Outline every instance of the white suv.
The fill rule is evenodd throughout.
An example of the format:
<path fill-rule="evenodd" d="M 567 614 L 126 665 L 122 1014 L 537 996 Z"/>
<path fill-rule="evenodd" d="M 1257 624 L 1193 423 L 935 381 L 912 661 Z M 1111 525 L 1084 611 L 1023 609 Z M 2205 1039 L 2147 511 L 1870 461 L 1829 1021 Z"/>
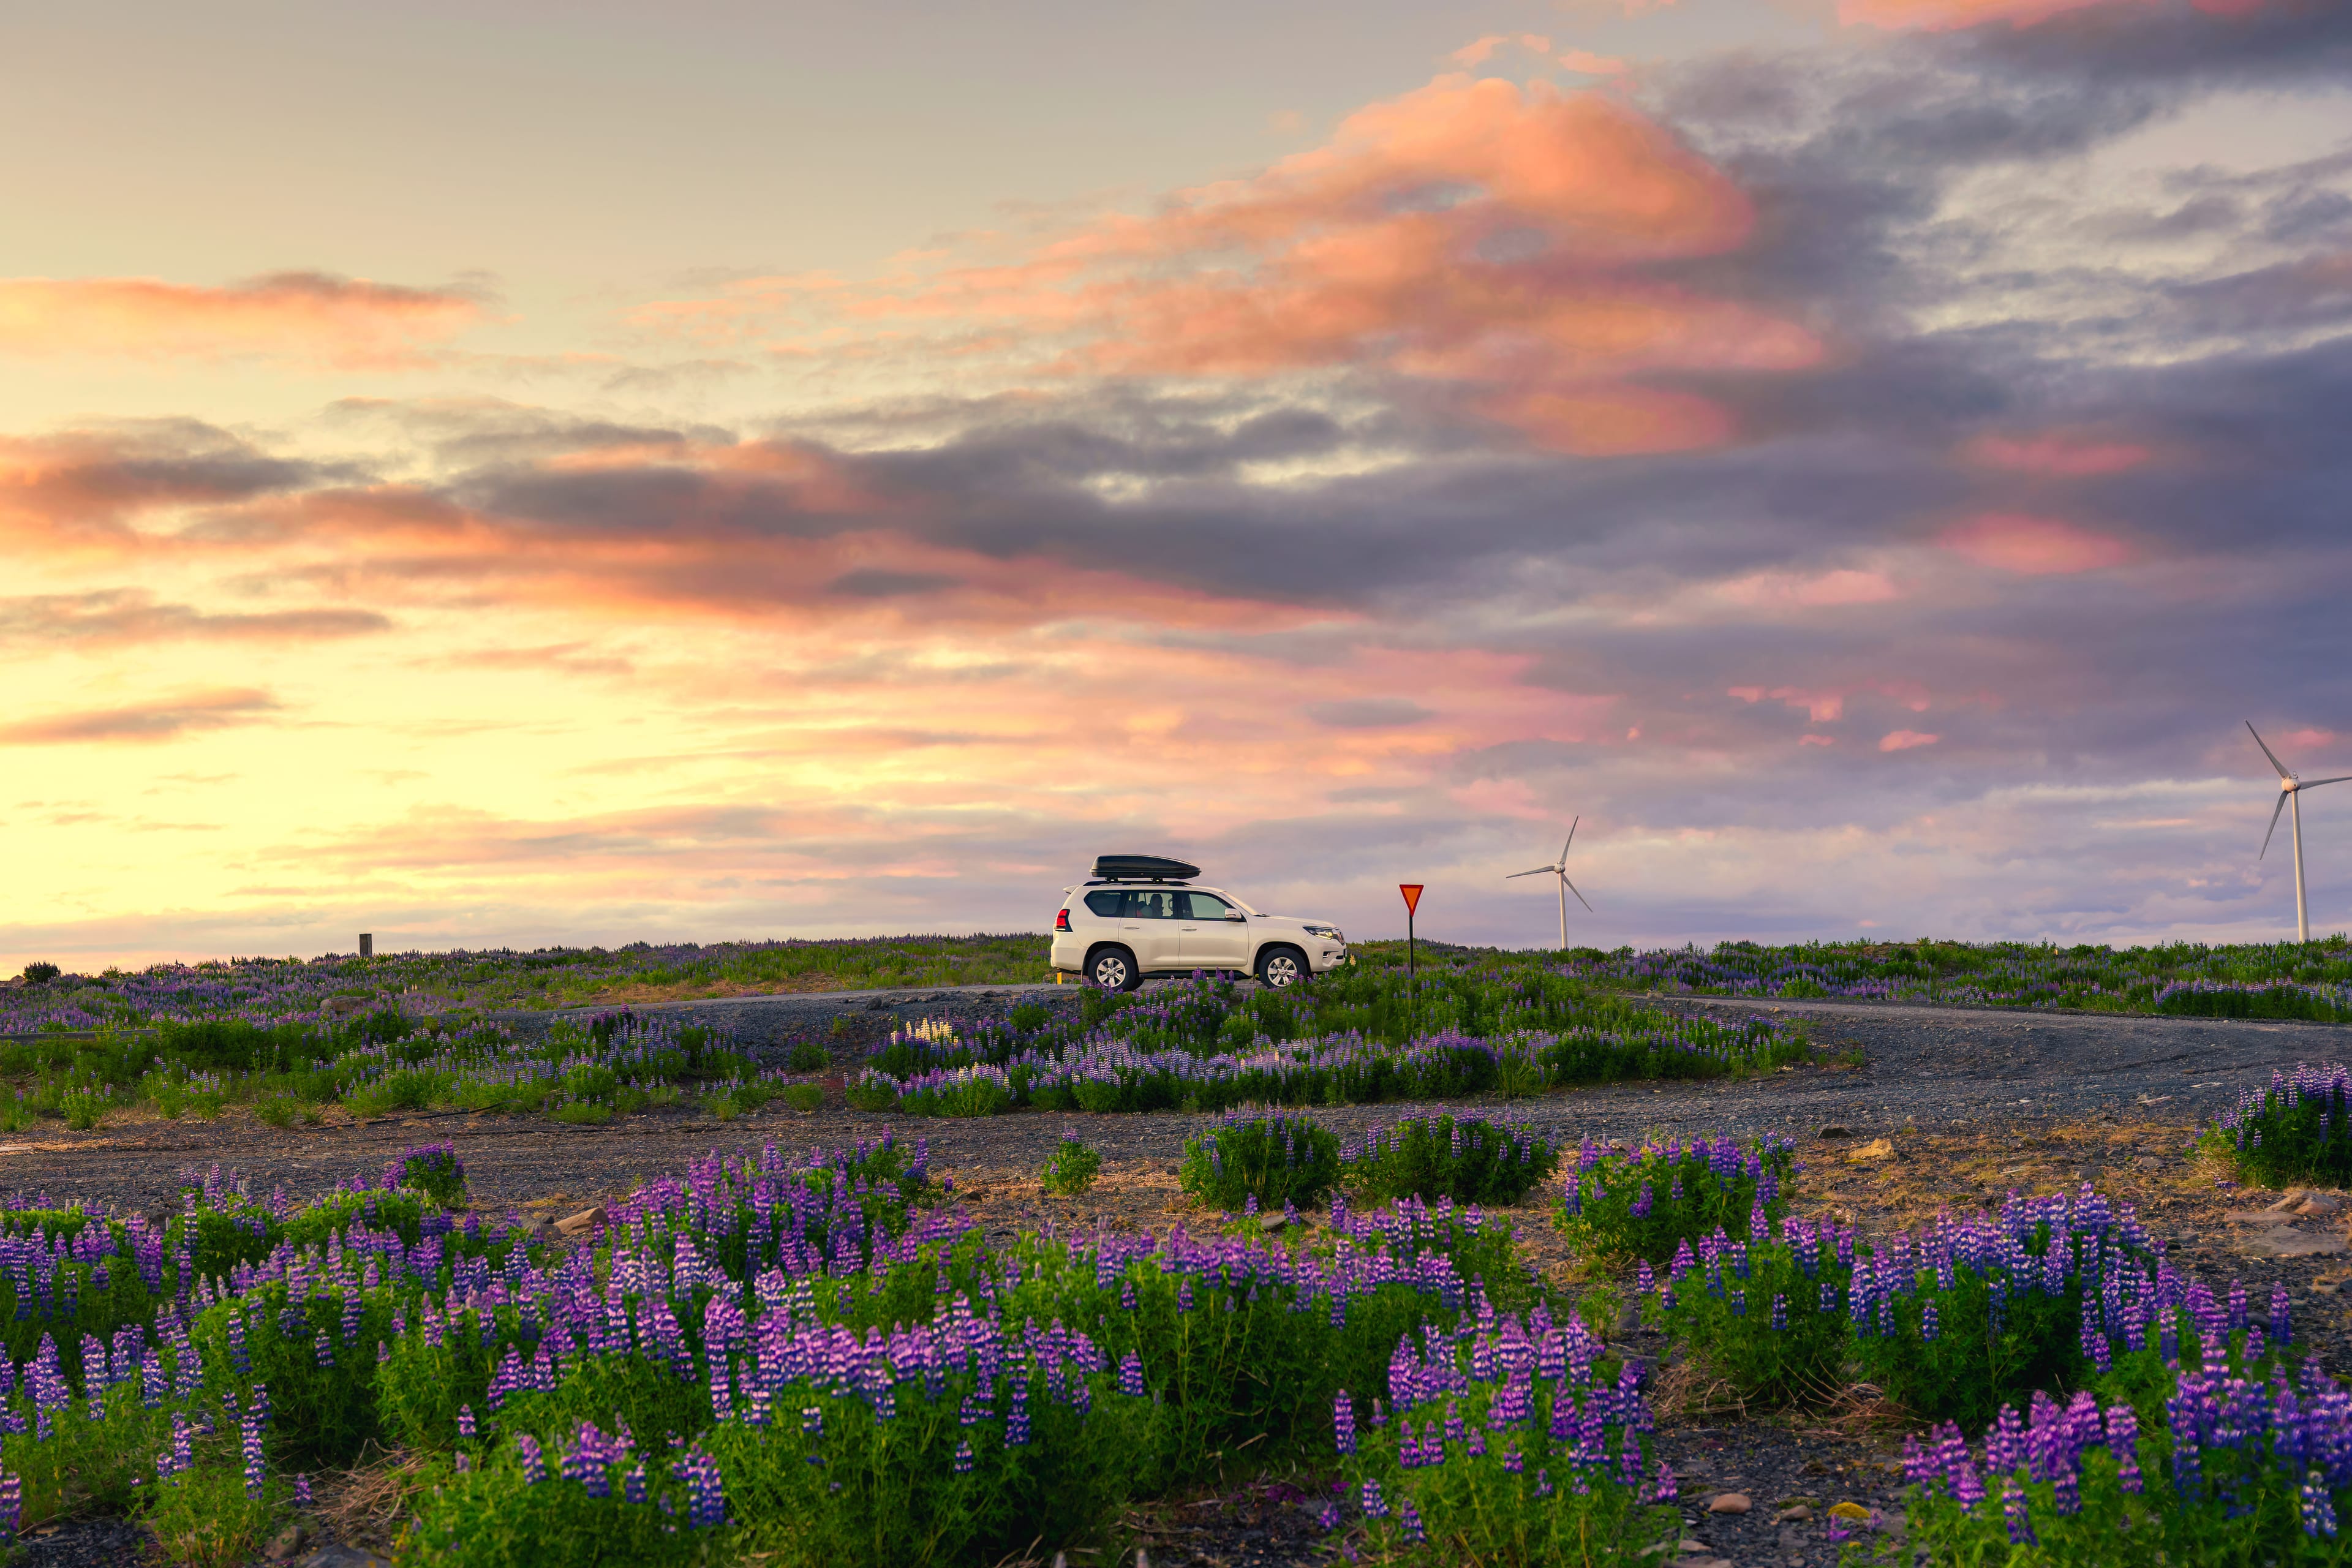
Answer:
<path fill-rule="evenodd" d="M 1101 857 L 1089 881 L 1065 889 L 1065 900 L 1055 918 L 1050 961 L 1056 972 L 1075 973 L 1108 990 L 1133 990 L 1146 974 L 1223 971 L 1251 973 L 1269 988 L 1283 989 L 1351 962 L 1342 932 L 1332 923 L 1263 914 L 1224 891 L 1189 885 L 1200 870 L 1186 863 L 1145 857 Z"/>

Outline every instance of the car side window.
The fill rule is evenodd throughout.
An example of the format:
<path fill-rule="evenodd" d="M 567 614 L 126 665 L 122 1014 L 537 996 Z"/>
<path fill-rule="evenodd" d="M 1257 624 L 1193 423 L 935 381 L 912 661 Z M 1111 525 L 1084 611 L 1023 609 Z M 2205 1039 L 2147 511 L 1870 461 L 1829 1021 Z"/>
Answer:
<path fill-rule="evenodd" d="M 1122 912 L 1123 919 L 1175 919 L 1174 893 L 1164 889 L 1139 890 L 1128 891 Z"/>
<path fill-rule="evenodd" d="M 1122 894 L 1116 889 L 1103 889 L 1087 894 L 1085 900 L 1087 908 L 1097 916 L 1106 918 L 1118 918 Z"/>
<path fill-rule="evenodd" d="M 1222 899 L 1208 893 L 1194 891 L 1178 896 L 1189 906 L 1183 918 L 1197 921 L 1221 921 L 1226 918 L 1230 906 Z"/>

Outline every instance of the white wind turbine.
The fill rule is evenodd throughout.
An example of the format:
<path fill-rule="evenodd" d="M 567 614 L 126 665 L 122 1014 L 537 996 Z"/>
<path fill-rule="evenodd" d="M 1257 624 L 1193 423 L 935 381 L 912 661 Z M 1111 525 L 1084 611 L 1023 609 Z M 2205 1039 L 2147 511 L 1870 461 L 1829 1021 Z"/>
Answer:
<path fill-rule="evenodd" d="M 2352 781 L 2352 774 L 2314 781 L 2302 781 L 2284 766 L 2248 721 L 2249 731 L 2280 777 L 2280 794 L 2258 860 L 2265 855 L 2282 811 L 2291 811 L 2298 941 L 2305 943 L 2310 941 L 2300 827 L 2299 795 L 2304 791 L 2327 784 Z"/>
<path fill-rule="evenodd" d="M 1553 874 L 1557 876 L 1559 887 L 1559 950 L 1567 950 L 1566 897 L 1574 892 L 1580 902 L 1591 913 L 1591 907 L 1568 878 L 1565 869 L 1567 856 L 1580 817 L 1572 819 L 1570 831 L 1559 861 L 1553 864 L 1507 876 L 1506 880 L 1530 875 Z"/>

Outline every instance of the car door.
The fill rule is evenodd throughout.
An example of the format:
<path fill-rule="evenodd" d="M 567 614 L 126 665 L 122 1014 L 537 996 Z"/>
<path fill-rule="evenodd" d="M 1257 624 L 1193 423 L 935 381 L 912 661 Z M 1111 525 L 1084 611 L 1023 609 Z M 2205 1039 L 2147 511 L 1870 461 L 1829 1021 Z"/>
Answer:
<path fill-rule="evenodd" d="M 1251 929 L 1238 908 L 1214 894 L 1194 890 L 1178 896 L 1181 962 L 1186 969 L 1245 971 L 1250 960 Z"/>
<path fill-rule="evenodd" d="M 1146 973 L 1173 971 L 1181 967 L 1176 890 L 1163 888 L 1127 889 L 1121 908 L 1120 936 L 1134 953 L 1139 970 Z"/>

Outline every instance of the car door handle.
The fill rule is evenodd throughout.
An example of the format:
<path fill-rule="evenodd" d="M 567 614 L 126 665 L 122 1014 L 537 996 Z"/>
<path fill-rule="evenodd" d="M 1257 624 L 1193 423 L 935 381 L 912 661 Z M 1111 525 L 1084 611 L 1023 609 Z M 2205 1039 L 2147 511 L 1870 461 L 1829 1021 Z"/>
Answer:
<path fill-rule="evenodd" d="M 1197 932 L 1199 929 L 1197 926 L 1188 925 L 1179 929 L 1184 932 Z"/>

